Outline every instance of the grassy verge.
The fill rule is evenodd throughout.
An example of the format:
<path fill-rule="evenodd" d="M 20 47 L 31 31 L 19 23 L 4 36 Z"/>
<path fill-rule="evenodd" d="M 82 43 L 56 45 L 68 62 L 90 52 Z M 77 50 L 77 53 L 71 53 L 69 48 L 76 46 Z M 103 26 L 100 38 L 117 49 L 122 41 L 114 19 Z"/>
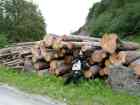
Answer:
<path fill-rule="evenodd" d="M 6 83 L 12 86 L 14 86 L 18 87 L 18 88 L 28 92 L 44 95 L 47 95 L 56 99 L 64 101 L 65 98 L 66 102 L 69 105 L 140 105 L 140 97 L 138 97 L 130 96 L 124 93 L 120 93 L 120 94 L 112 92 L 110 88 L 106 86 L 105 86 L 104 82 L 100 81 L 101 80 L 89 81 L 83 81 L 80 85 L 76 86 L 72 84 L 67 86 L 63 86 L 63 81 L 61 78 L 57 78 L 52 76 L 47 76 L 43 78 L 41 78 L 37 77 L 35 74 L 17 73 L 16 71 L 5 69 L 7 68 L 0 68 L 0 82 Z"/>

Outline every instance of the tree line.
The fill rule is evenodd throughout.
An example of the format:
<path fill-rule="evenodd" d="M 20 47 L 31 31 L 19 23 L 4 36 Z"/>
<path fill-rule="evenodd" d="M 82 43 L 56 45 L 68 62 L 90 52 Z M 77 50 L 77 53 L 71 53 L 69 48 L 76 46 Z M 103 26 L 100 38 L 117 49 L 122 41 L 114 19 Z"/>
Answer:
<path fill-rule="evenodd" d="M 118 33 L 121 37 L 125 37 L 136 34 L 140 33 L 140 0 L 101 0 L 101 2 L 97 2 L 97 3 L 93 5 L 89 12 L 86 23 L 82 28 L 88 32 L 93 36 L 100 36 L 103 34 L 101 33 L 109 32 L 113 32 Z"/>
<path fill-rule="evenodd" d="M 44 36 L 46 32 L 45 28 L 45 22 L 40 10 L 39 10 L 38 6 L 30 2 L 23 0 L 0 0 L 0 47 L 5 45 L 7 43 L 20 42 L 27 41 L 31 41 L 38 40 L 42 38 L 42 36 Z"/>

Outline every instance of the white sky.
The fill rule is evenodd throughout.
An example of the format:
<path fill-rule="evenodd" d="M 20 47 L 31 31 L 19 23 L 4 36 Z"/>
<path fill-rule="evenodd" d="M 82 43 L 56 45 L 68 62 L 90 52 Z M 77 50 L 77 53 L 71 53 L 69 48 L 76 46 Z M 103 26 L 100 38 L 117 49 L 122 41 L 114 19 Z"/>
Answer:
<path fill-rule="evenodd" d="M 45 19 L 47 24 L 47 31 L 48 33 L 63 34 L 67 34 L 76 30 L 85 23 L 85 20 L 88 13 L 89 9 L 95 1 L 96 2 L 101 0 L 36 0 L 39 5 L 39 9 L 40 8 Z"/>

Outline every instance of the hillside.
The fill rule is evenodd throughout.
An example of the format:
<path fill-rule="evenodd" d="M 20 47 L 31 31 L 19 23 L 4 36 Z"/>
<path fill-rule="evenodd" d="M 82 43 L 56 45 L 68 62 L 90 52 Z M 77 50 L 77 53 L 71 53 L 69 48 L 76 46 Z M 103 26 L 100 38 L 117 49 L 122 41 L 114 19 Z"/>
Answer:
<path fill-rule="evenodd" d="M 121 36 L 125 37 L 126 36 L 137 35 L 140 31 L 140 1 L 138 0 L 101 0 L 101 2 L 99 2 L 93 5 L 89 12 L 85 25 L 78 30 L 77 32 L 85 31 L 89 33 L 90 35 L 95 36 L 99 36 L 103 34 L 101 33 L 109 32 L 113 32 L 117 33 Z"/>

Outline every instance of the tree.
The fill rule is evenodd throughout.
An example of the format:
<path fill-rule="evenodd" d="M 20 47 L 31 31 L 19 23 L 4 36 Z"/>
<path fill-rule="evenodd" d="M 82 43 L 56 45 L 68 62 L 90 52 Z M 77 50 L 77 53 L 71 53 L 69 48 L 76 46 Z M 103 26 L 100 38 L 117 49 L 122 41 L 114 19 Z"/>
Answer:
<path fill-rule="evenodd" d="M 90 33 L 91 35 L 98 36 L 102 33 L 110 32 L 117 33 L 121 36 L 126 36 L 135 34 L 140 33 L 140 1 L 138 0 L 101 0 L 101 2 L 99 2 L 93 5 L 93 6 L 90 10 L 85 26 L 82 27 L 88 27 L 86 31 Z"/>
<path fill-rule="evenodd" d="M 0 23 L 3 23 L 1 24 L 0 25 L 0 31 L 5 33 L 9 36 L 7 36 L 10 41 L 13 42 L 29 41 L 38 40 L 42 38 L 42 36 L 44 36 L 46 32 L 45 31 L 45 24 L 43 16 L 42 16 L 40 11 L 37 6 L 31 3 L 24 0 L 0 0 L 0 11 L 2 11 L 0 15 L 1 15 L 0 18 L 1 18 Z"/>

